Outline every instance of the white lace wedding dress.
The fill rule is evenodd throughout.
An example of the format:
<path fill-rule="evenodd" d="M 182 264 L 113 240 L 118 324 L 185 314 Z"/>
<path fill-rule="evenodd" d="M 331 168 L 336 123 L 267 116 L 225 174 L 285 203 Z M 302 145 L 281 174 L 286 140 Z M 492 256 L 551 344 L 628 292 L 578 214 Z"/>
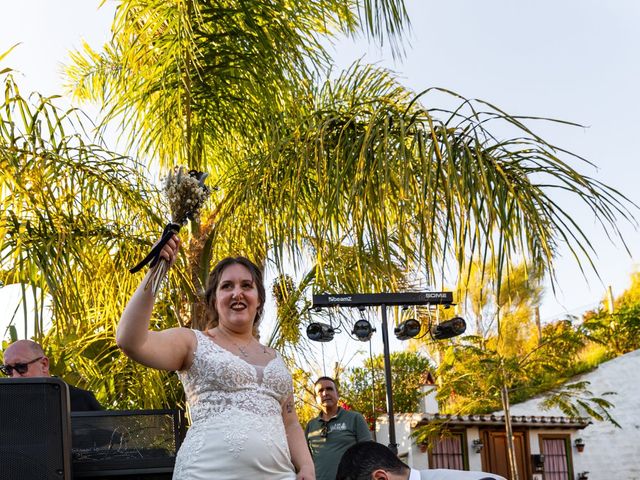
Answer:
<path fill-rule="evenodd" d="M 197 344 L 192 365 L 188 370 L 177 372 L 183 384 L 190 409 L 192 424 L 177 455 L 173 476 L 173 480 L 295 479 L 295 470 L 291 461 L 282 418 L 281 404 L 292 391 L 292 381 L 288 370 L 279 354 L 264 367 L 252 365 L 215 343 L 201 331 L 194 330 Z"/>

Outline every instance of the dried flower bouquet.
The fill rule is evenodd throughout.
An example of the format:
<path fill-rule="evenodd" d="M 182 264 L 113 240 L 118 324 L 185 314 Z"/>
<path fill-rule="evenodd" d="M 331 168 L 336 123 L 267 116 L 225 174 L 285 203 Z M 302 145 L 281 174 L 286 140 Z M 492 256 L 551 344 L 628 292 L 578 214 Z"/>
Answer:
<path fill-rule="evenodd" d="M 151 251 L 143 260 L 129 271 L 134 274 L 148 263 L 151 269 L 151 274 L 145 286 L 145 290 L 151 287 L 154 297 L 157 293 L 168 270 L 168 262 L 160 257 L 160 252 L 172 235 L 179 232 L 180 228 L 190 220 L 195 220 L 203 205 L 210 195 L 210 189 L 203 183 L 209 174 L 193 170 L 188 170 L 184 167 L 174 167 L 173 171 L 168 174 L 163 183 L 163 191 L 168 200 L 171 213 L 171 221 L 165 228 L 161 238 Z"/>

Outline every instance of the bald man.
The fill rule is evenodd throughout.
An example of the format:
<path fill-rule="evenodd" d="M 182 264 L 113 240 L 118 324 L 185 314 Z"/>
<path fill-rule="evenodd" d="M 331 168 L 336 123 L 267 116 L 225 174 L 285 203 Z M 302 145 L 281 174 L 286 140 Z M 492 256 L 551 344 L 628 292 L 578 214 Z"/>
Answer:
<path fill-rule="evenodd" d="M 19 340 L 8 346 L 4 353 L 4 364 L 0 366 L 0 371 L 6 375 L 13 378 L 46 377 L 50 377 L 49 368 L 49 360 L 42 348 L 38 343 L 30 340 Z M 92 392 L 69 385 L 70 403 L 70 411 L 86 411 L 101 410 L 102 408 Z"/>

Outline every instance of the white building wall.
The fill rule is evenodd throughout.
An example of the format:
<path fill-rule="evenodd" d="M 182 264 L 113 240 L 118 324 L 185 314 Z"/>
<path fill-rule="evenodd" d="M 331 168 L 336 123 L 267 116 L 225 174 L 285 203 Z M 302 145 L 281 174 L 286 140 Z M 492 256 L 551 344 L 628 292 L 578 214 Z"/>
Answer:
<path fill-rule="evenodd" d="M 395 428 L 396 442 L 398 445 L 398 456 L 406 456 L 411 450 L 411 440 L 409 436 L 411 432 L 411 416 L 402 414 L 394 418 Z M 376 442 L 386 445 L 389 445 L 389 426 L 388 417 L 382 416 L 376 420 Z"/>
<path fill-rule="evenodd" d="M 596 396 L 602 397 L 605 392 L 616 392 L 616 395 L 604 396 L 616 406 L 610 411 L 622 428 L 620 429 L 608 422 L 595 422 L 583 430 L 573 432 L 572 439 L 582 438 L 586 445 L 582 453 L 578 452 L 572 441 L 572 457 L 575 475 L 587 471 L 589 480 L 640 480 L 640 393 L 637 392 L 640 381 L 640 349 L 602 364 L 594 370 L 571 381 L 585 380 L 590 382 L 589 390 Z M 399 445 L 399 453 L 406 456 L 407 463 L 414 468 L 427 468 L 428 458 L 410 439 L 411 426 L 415 419 L 413 415 L 399 415 L 396 419 L 396 441 Z M 556 410 L 543 410 L 539 407 L 540 399 L 533 399 L 510 407 L 512 415 L 536 416 L 541 415 L 564 416 L 563 412 Z M 477 428 L 470 427 L 467 431 L 467 446 L 469 454 L 469 466 L 471 470 L 481 470 L 481 454 L 475 454 L 472 444 L 473 440 L 479 438 Z M 571 433 L 569 430 L 555 429 L 542 430 L 534 429 L 529 432 L 530 454 L 540 454 L 539 434 Z M 378 442 L 387 445 L 389 442 L 387 417 L 380 417 L 376 425 Z M 433 410 L 434 405 L 430 403 L 429 410 Z"/>
<path fill-rule="evenodd" d="M 607 422 L 595 422 L 583 430 L 576 432 L 572 438 L 582 438 L 586 444 L 583 452 L 579 453 L 572 444 L 572 452 L 575 472 L 589 471 L 589 480 L 640 480 L 640 394 L 637 387 L 640 382 L 640 349 L 599 365 L 596 369 L 571 381 L 585 380 L 590 382 L 588 389 L 596 396 L 606 398 L 616 406 L 611 410 L 612 416 L 622 426 L 622 430 Z M 564 415 L 560 410 L 543 411 L 538 405 L 541 399 L 533 399 L 510 407 L 512 415 Z M 538 453 L 539 448 L 537 439 L 530 442 L 532 453 Z M 616 392 L 616 395 L 602 396 L 606 392 Z"/>
<path fill-rule="evenodd" d="M 398 446 L 398 454 L 410 467 L 418 469 L 424 469 L 428 468 L 428 458 L 418 447 L 410 436 L 411 432 L 411 426 L 416 420 L 412 414 L 400 414 L 394 418 L 396 439 Z M 376 420 L 376 442 L 389 446 L 389 428 L 388 417 L 382 416 Z"/>
<path fill-rule="evenodd" d="M 429 468 L 428 459 L 428 454 L 421 451 L 410 436 L 412 432 L 411 425 L 416 423 L 420 419 L 422 415 L 401 414 L 395 418 L 396 432 L 396 442 L 398 445 L 398 453 L 409 466 L 416 469 L 425 469 Z M 479 439 L 479 431 L 477 427 L 467 427 L 466 432 L 467 449 L 468 453 L 469 469 L 478 471 L 482 470 L 481 459 L 481 452 L 476 453 L 473 444 L 473 440 Z M 377 419 L 376 426 L 376 441 L 385 445 L 389 445 L 389 428 L 388 419 L 385 415 Z"/>
<path fill-rule="evenodd" d="M 419 388 L 422 394 L 420 402 L 419 411 L 426 413 L 439 413 L 439 405 L 437 399 L 436 401 L 437 387 L 434 385 L 424 385 Z"/>
<path fill-rule="evenodd" d="M 479 428 L 475 427 L 467 427 L 466 434 L 468 456 L 469 466 L 469 470 L 476 471 L 481 471 L 482 467 L 481 463 L 482 451 L 478 452 L 475 452 L 473 442 L 475 440 L 480 440 Z"/>

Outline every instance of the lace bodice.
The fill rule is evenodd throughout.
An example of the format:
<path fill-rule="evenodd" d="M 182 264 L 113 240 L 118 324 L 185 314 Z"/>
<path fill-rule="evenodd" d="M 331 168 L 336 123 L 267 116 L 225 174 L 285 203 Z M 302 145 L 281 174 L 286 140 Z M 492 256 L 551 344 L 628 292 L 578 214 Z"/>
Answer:
<path fill-rule="evenodd" d="M 281 405 L 293 390 L 291 376 L 279 353 L 264 368 L 252 365 L 215 343 L 201 331 L 193 330 L 196 336 L 196 348 L 192 365 L 188 370 L 177 372 L 183 384 L 190 410 L 193 425 L 235 408 L 241 411 L 254 413 L 263 416 L 281 416 Z"/>

